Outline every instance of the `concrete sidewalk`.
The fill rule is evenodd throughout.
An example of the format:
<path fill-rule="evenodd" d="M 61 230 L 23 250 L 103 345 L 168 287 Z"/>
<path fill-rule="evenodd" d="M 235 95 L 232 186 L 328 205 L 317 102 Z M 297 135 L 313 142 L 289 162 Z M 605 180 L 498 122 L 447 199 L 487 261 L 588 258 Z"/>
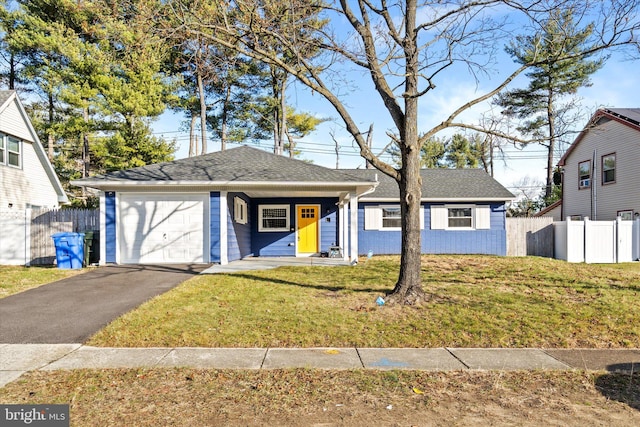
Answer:
<path fill-rule="evenodd" d="M 397 348 L 160 348 L 102 348 L 86 346 L 79 344 L 0 344 L 0 387 L 20 377 L 23 373 L 34 370 L 125 368 L 160 368 L 183 367 L 221 369 L 247 369 L 251 370 L 293 368 L 336 369 L 414 370 L 437 371 L 460 370 L 562 370 L 580 369 L 616 372 L 636 372 L 640 366 L 640 349 L 601 350 L 597 349 L 484 349 L 440 348 L 401 349 Z"/>

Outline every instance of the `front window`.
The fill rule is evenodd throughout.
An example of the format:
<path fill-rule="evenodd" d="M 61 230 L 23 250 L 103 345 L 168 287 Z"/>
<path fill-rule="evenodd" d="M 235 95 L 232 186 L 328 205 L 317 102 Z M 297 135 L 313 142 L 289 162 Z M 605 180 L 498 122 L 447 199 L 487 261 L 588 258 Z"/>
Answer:
<path fill-rule="evenodd" d="M 591 161 L 587 160 L 579 163 L 579 189 L 585 188 L 589 188 L 591 185 Z"/>
<path fill-rule="evenodd" d="M 463 208 L 448 208 L 448 228 L 472 228 L 473 222 L 472 211 L 474 210 L 470 207 Z"/>
<path fill-rule="evenodd" d="M 619 217 L 623 220 L 633 220 L 634 218 L 634 211 L 632 210 L 625 210 L 621 211 L 618 211 L 617 213 L 617 217 Z"/>
<path fill-rule="evenodd" d="M 602 157 L 602 184 L 614 183 L 616 179 L 615 173 L 616 167 L 616 158 L 615 154 L 610 154 Z"/>
<path fill-rule="evenodd" d="M 382 228 L 401 228 L 401 213 L 400 207 L 382 207 Z"/>
<path fill-rule="evenodd" d="M 261 205 L 259 208 L 259 232 L 266 232 L 289 231 L 289 205 Z"/>

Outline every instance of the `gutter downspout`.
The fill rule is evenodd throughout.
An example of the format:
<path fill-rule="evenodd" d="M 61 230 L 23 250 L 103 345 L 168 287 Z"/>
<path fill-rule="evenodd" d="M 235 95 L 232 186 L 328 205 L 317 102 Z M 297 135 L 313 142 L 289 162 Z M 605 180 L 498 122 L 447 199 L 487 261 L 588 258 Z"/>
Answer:
<path fill-rule="evenodd" d="M 597 182 L 596 178 L 597 174 L 596 160 L 597 156 L 597 152 L 594 148 L 592 162 L 591 187 L 591 219 L 595 221 L 597 218 L 597 191 L 596 186 Z"/>

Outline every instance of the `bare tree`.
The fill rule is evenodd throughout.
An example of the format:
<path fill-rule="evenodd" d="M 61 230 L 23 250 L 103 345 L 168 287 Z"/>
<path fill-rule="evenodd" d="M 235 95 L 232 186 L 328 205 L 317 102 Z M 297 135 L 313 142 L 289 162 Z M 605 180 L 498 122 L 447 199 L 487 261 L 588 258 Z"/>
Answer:
<path fill-rule="evenodd" d="M 341 0 L 325 3 L 320 0 L 287 0 L 287 12 L 276 22 L 261 10 L 274 0 L 239 0 L 220 2 L 217 15 L 195 19 L 190 15 L 194 1 L 176 0 L 169 3 L 172 10 L 192 32 L 274 66 L 284 69 L 332 105 L 359 146 L 361 155 L 376 168 L 396 180 L 399 187 L 402 222 L 402 245 L 399 278 L 387 301 L 413 304 L 426 300 L 421 281 L 420 203 L 421 199 L 420 150 L 422 143 L 447 128 L 465 128 L 504 137 L 500 132 L 465 123 L 459 118 L 462 113 L 494 97 L 525 70 L 550 59 L 534 56 L 528 63 L 511 65 L 512 71 L 492 88 L 445 114 L 441 122 L 425 132 L 419 132 L 419 108 L 435 90 L 437 81 L 448 73 L 465 69 L 476 82 L 490 75 L 500 46 L 519 34 L 533 34 L 540 30 L 550 10 L 572 7 L 577 16 L 597 20 L 591 42 L 584 51 L 562 54 L 552 60 L 566 59 L 567 55 L 585 55 L 605 49 L 636 43 L 633 30 L 638 30 L 637 1 L 619 0 L 614 2 L 554 0 L 524 2 L 505 0 L 458 0 L 431 2 L 412 0 Z M 365 139 L 366 131 L 360 128 L 341 86 L 332 86 L 331 80 L 346 63 L 364 71 L 393 123 L 392 137 L 400 149 L 401 166 L 396 168 L 377 157 L 369 148 Z M 304 17 L 309 15 L 309 7 L 330 20 L 326 27 L 305 27 Z M 284 50 L 297 61 L 284 61 L 280 53 Z M 297 27 L 297 38 L 290 38 L 291 29 Z M 270 47 L 266 40 L 272 40 L 278 47 Z M 312 56 L 304 55 L 309 52 L 319 52 Z M 576 25 L 587 25 L 578 19 Z M 289 28 L 286 34 L 280 28 Z"/>

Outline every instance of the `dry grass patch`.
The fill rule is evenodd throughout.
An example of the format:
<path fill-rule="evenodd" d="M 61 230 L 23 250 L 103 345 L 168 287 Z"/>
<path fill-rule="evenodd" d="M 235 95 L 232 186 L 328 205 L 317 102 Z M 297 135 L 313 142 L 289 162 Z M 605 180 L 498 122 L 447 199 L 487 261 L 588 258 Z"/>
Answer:
<path fill-rule="evenodd" d="M 25 267 L 23 266 L 0 266 L 0 298 L 2 298 L 33 288 L 82 273 L 87 270 L 77 269 L 58 269 L 52 266 Z"/>
<path fill-rule="evenodd" d="M 374 299 L 393 288 L 399 263 L 398 257 L 375 257 L 355 267 L 284 267 L 272 270 L 224 275 L 200 275 L 115 321 L 91 339 L 89 344 L 103 346 L 304 347 L 442 347 L 640 347 L 640 263 L 619 266 L 574 264 L 543 258 L 513 258 L 482 256 L 424 256 L 423 261 L 423 286 L 433 299 L 422 307 L 377 306 Z"/>
<path fill-rule="evenodd" d="M 501 425 L 552 425 L 575 426 L 592 425 L 595 419 L 599 425 L 616 426 L 638 425 L 640 421 L 640 378 L 636 375 L 573 372 L 496 372 L 340 371 L 300 370 L 246 371 L 177 369 L 141 369 L 137 370 L 85 370 L 31 373 L 0 390 L 0 403 L 50 403 L 70 404 L 71 424 L 75 426 L 107 425 L 111 426 L 206 425 L 409 425 L 432 426 Z"/>

